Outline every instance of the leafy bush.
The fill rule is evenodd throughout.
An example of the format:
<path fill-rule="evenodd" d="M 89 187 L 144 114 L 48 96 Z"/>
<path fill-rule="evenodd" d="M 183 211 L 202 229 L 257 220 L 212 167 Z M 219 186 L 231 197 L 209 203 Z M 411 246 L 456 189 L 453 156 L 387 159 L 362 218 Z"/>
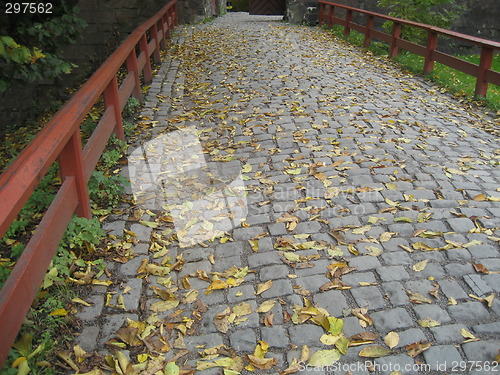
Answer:
<path fill-rule="evenodd" d="M 77 16 L 78 8 L 75 7 L 75 2 L 70 0 L 53 0 L 52 13 L 33 13 L 25 12 L 0 15 L 0 92 L 5 91 L 14 81 L 31 83 L 60 76 L 68 73 L 76 66 L 64 60 L 61 55 L 61 47 L 75 42 L 80 35 L 80 30 L 87 25 L 85 21 Z"/>
<path fill-rule="evenodd" d="M 456 5 L 455 0 L 379 0 L 377 5 L 389 11 L 389 15 L 395 17 L 417 22 L 431 25 L 443 28 L 450 28 L 453 23 L 464 9 L 463 6 Z M 421 44 L 425 44 L 427 39 L 427 31 L 413 27 L 402 27 L 402 38 Z M 387 22 L 383 25 L 386 29 L 392 27 L 392 22 Z"/>

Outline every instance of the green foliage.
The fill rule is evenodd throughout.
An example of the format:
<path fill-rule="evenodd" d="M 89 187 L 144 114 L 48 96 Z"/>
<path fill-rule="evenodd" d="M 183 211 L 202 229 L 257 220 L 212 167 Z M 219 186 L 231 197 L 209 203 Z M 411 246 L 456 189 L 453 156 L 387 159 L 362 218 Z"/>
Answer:
<path fill-rule="evenodd" d="M 81 248 L 94 249 L 102 240 L 105 234 L 101 227 L 98 219 L 96 218 L 88 219 L 75 216 L 70 222 L 60 245 L 61 249 L 70 249 Z"/>
<path fill-rule="evenodd" d="M 134 97 L 130 97 L 127 101 L 123 113 L 123 117 L 130 117 L 134 115 L 138 110 L 141 106 L 141 102 L 136 98 Z"/>
<path fill-rule="evenodd" d="M 70 72 L 76 66 L 64 60 L 61 55 L 61 47 L 76 41 L 80 35 L 80 31 L 87 23 L 77 16 L 78 9 L 68 0 L 58 0 L 53 2 L 53 13 L 47 14 L 27 13 L 12 14 L 7 17 L 0 18 L 0 92 L 4 91 L 14 82 L 31 83 L 53 78 Z"/>
<path fill-rule="evenodd" d="M 124 184 L 128 182 L 124 177 L 117 175 L 109 175 L 102 171 L 94 171 L 89 181 L 89 192 L 93 209 L 97 209 L 99 207 L 107 209 L 111 209 L 119 203 L 121 197 L 124 193 Z"/>
<path fill-rule="evenodd" d="M 231 11 L 236 12 L 248 12 L 249 10 L 249 0 L 232 0 L 232 7 Z"/>
<path fill-rule="evenodd" d="M 30 309 L 17 341 L 9 353 L 6 363 L 12 363 L 15 359 L 20 362 L 18 368 L 13 368 L 5 366 L 0 371 L 0 375 L 22 374 L 50 375 L 58 373 L 56 369 L 50 365 L 47 359 L 54 355 L 60 346 L 65 344 L 65 341 L 70 341 L 70 336 L 65 336 L 64 332 L 69 330 L 68 321 L 65 316 L 50 314 L 59 309 L 63 311 L 74 294 L 66 285 L 62 284 L 52 288 L 51 293 L 41 292 L 36 303 L 36 309 Z"/>
<path fill-rule="evenodd" d="M 379 0 L 377 5 L 389 11 L 389 15 L 395 17 L 417 22 L 431 25 L 443 28 L 450 28 L 453 22 L 459 17 L 460 13 L 464 10 L 463 6 L 456 5 L 455 0 Z M 418 28 L 402 26 L 402 38 L 421 44 L 425 44 L 427 40 L 427 31 Z M 384 25 L 385 28 L 392 28 L 392 22 L 386 22 Z"/>

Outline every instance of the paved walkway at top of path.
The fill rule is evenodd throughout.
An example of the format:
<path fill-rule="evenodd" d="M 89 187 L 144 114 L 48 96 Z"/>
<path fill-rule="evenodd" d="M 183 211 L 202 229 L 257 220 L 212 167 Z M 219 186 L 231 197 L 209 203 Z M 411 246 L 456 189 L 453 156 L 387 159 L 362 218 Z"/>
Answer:
<path fill-rule="evenodd" d="M 125 173 L 131 180 L 137 202 L 110 217 L 104 227 L 117 237 L 121 263 L 110 263 L 108 275 L 115 282 L 107 288 L 98 285 L 86 299 L 93 304 L 78 313 L 84 328 L 78 342 L 87 352 L 114 353 L 115 346 L 135 364 L 157 369 L 173 358 L 184 371 L 191 369 L 197 374 L 277 374 L 290 366 L 288 373 L 341 374 L 496 373 L 500 370 L 493 362 L 500 348 L 500 302 L 494 294 L 500 292 L 499 256 L 500 180 L 498 138 L 482 129 L 494 129 L 494 120 L 479 110 L 469 110 L 425 81 L 401 72 L 386 61 L 336 39 L 321 29 L 283 24 L 278 18 L 234 13 L 202 25 L 178 27 L 173 46 L 152 84 L 138 125 L 145 131 L 132 148 Z M 340 357 L 332 366 L 312 370 L 303 363 L 329 364 Z M 351 345 L 338 333 L 340 322 L 327 316 L 343 319 L 343 333 Z"/>

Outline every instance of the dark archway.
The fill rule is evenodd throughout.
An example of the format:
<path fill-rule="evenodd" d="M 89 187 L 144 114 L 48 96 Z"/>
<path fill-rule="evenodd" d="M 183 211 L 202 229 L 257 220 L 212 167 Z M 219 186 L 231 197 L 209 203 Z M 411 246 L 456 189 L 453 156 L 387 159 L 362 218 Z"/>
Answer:
<path fill-rule="evenodd" d="M 250 0 L 249 7 L 249 13 L 253 15 L 285 15 L 286 7 L 286 0 Z"/>

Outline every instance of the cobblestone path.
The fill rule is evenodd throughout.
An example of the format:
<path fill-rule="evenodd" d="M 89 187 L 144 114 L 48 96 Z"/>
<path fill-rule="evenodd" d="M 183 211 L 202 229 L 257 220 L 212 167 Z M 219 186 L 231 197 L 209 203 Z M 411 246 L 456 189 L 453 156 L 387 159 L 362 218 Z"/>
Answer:
<path fill-rule="evenodd" d="M 132 180 L 130 195 L 135 192 L 136 201 L 109 218 L 104 226 L 123 248 L 119 262 L 109 264 L 110 287 L 96 286 L 86 300 L 93 304 L 77 313 L 84 327 L 77 343 L 88 352 L 114 355 L 115 348 L 152 375 L 165 366 L 161 357 L 175 360 L 182 373 L 211 374 L 307 374 L 392 374 L 499 373 L 493 362 L 500 350 L 500 301 L 494 294 L 500 292 L 500 179 L 498 138 L 482 129 L 495 127 L 494 120 L 483 112 L 470 110 L 422 80 L 402 73 L 387 62 L 335 39 L 322 29 L 287 25 L 275 18 L 233 13 L 203 25 L 178 27 L 172 48 L 151 85 L 139 122 L 145 133 L 130 149 L 129 166 L 122 172 Z"/>

